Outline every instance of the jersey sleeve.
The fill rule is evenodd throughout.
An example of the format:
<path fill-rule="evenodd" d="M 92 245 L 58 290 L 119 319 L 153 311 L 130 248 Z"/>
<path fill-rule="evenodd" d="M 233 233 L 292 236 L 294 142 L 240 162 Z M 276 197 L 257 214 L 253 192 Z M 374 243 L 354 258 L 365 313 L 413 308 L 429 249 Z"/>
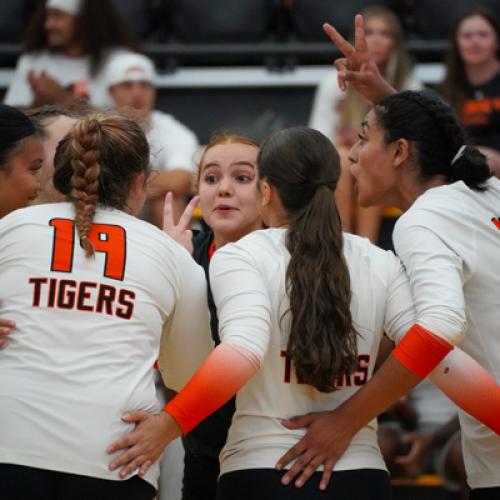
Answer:
<path fill-rule="evenodd" d="M 261 363 L 267 351 L 270 340 L 271 306 L 265 282 L 261 273 L 248 253 L 235 245 L 229 244 L 216 252 L 210 263 L 210 283 L 219 319 L 219 332 L 222 342 L 230 343 L 253 356 L 257 363 Z"/>
<path fill-rule="evenodd" d="M 210 319 L 207 300 L 207 286 L 203 269 L 194 262 L 189 254 L 183 249 L 179 247 L 177 263 L 179 268 L 178 297 L 174 310 L 165 324 L 161 339 L 158 363 L 165 386 L 179 392 L 203 361 L 211 353 L 213 346 L 210 328 Z"/>
<path fill-rule="evenodd" d="M 393 237 L 396 251 L 404 265 L 410 281 L 411 290 L 414 300 L 418 324 L 451 344 L 456 345 L 460 343 L 463 337 L 466 325 L 465 312 L 465 302 L 463 290 L 463 262 L 460 256 L 430 227 L 424 224 L 427 219 L 425 211 L 419 210 L 411 210 L 400 218 L 396 226 Z M 450 226 L 449 231 L 454 231 Z"/>
<path fill-rule="evenodd" d="M 389 272 L 389 278 L 385 306 L 384 330 L 387 336 L 397 344 L 410 328 L 414 325 L 416 316 L 412 294 L 408 277 L 402 264 L 399 259 L 391 253 L 387 253 Z"/>
<path fill-rule="evenodd" d="M 25 55 L 20 57 L 17 64 L 13 78 L 10 83 L 4 99 L 4 103 L 11 106 L 28 106 L 32 103 L 34 96 L 28 81 L 28 73 L 32 68 L 30 62 L 30 57 Z"/>

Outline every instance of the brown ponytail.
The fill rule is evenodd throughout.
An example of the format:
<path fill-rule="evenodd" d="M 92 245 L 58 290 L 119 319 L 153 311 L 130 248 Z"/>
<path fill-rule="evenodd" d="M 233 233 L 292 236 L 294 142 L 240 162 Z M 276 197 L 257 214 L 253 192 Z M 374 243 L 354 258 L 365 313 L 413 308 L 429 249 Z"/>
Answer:
<path fill-rule="evenodd" d="M 321 392 L 334 391 L 336 379 L 353 371 L 356 365 L 357 353 L 356 333 L 353 327 L 350 309 L 351 293 L 349 272 L 343 255 L 343 239 L 339 215 L 335 203 L 334 192 L 340 173 L 340 163 L 338 154 L 331 142 L 319 132 L 303 127 L 296 127 L 273 134 L 263 145 L 258 160 L 259 175 L 277 189 L 280 199 L 290 218 L 286 244 L 291 256 L 286 275 L 286 280 L 290 303 L 291 326 L 286 355 L 293 361 L 298 379 L 313 386 Z"/>

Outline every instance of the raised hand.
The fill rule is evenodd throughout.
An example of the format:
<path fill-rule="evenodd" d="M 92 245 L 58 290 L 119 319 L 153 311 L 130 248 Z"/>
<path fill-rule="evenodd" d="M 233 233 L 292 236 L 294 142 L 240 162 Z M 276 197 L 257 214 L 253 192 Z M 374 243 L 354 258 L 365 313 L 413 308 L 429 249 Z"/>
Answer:
<path fill-rule="evenodd" d="M 355 39 L 354 46 L 342 37 L 342 36 L 334 27 L 327 23 L 323 24 L 323 30 L 345 57 L 336 60 L 335 65 L 338 71 L 338 81 L 340 89 L 344 91 L 346 90 L 348 82 L 356 92 L 368 101 L 374 103 L 386 96 L 397 92 L 383 78 L 374 60 L 368 50 L 365 37 L 364 26 L 364 21 L 362 15 L 355 15 Z"/>
<path fill-rule="evenodd" d="M 173 196 L 171 192 L 168 192 L 165 198 L 163 225 L 163 231 L 184 247 L 191 255 L 193 251 L 191 224 L 193 213 L 199 203 L 199 196 L 193 197 L 186 207 L 179 220 L 178 224 L 174 224 L 173 211 Z"/>

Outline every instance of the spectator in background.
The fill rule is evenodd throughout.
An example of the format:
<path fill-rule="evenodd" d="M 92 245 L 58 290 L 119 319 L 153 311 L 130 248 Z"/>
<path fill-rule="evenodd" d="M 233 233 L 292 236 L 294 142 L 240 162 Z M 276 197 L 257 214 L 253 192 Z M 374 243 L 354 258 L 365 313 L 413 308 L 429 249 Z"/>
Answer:
<path fill-rule="evenodd" d="M 138 119 L 144 121 L 151 150 L 151 166 L 157 174 L 151 178 L 151 198 L 149 219 L 159 227 L 163 227 L 163 210 L 165 194 L 170 190 L 174 196 L 174 216 L 177 221 L 185 205 L 185 199 L 190 191 L 195 167 L 194 156 L 199 146 L 195 134 L 171 115 L 154 110 L 156 95 L 155 80 L 156 76 L 154 65 L 150 59 L 140 54 L 122 54 L 113 58 L 108 67 L 106 79 L 106 84 L 115 107 L 131 110 Z"/>
<path fill-rule="evenodd" d="M 69 105 L 77 98 L 89 99 L 92 105 L 97 106 L 109 105 L 109 100 L 103 81 L 103 71 L 109 60 L 116 54 L 130 50 L 138 51 L 139 45 L 125 21 L 114 6 L 111 0 L 49 0 L 34 13 L 26 32 L 23 55 L 19 59 L 14 75 L 5 97 L 5 103 L 16 107 L 34 107 L 46 104 L 58 104 Z"/>
<path fill-rule="evenodd" d="M 458 19 L 452 34 L 447 61 L 447 72 L 442 88 L 442 94 L 456 110 L 462 123 L 472 140 L 486 157 L 493 174 L 500 178 L 500 23 L 493 13 L 484 8 L 473 8 Z"/>
<path fill-rule="evenodd" d="M 336 71 L 332 71 L 320 82 L 315 95 L 309 125 L 331 138 L 338 150 L 342 161 L 342 173 L 337 190 L 336 196 L 344 230 L 367 237 L 374 243 L 378 243 L 384 248 L 392 248 L 391 234 L 395 221 L 400 212 L 395 209 L 378 207 L 360 208 L 353 191 L 353 178 L 349 172 L 347 154 L 349 150 L 356 141 L 360 123 L 369 109 L 369 104 L 349 88 L 345 94 L 338 88 Z M 382 6 L 373 6 L 364 10 L 366 37 L 368 48 L 384 78 L 397 90 L 419 90 L 423 86 L 413 77 L 409 58 L 404 48 L 404 38 L 401 23 L 392 11 Z"/>

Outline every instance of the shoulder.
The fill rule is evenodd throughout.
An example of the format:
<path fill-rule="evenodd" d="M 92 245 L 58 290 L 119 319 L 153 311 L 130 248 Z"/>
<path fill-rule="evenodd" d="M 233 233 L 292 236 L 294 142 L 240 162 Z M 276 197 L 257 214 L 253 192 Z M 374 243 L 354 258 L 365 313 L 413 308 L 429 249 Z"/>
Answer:
<path fill-rule="evenodd" d="M 185 125 L 178 120 L 173 116 L 158 110 L 154 110 L 151 114 L 151 127 L 152 131 L 157 131 L 163 133 L 167 133 L 192 137 L 195 138 L 195 134 Z"/>
<path fill-rule="evenodd" d="M 245 236 L 236 242 L 227 244 L 223 247 L 215 252 L 212 262 L 235 257 L 244 260 L 253 265 L 261 265 L 266 262 L 277 262 L 279 254 L 288 253 L 285 244 L 286 229 L 272 228 L 270 229 L 264 229 L 255 231 Z"/>
<path fill-rule="evenodd" d="M 17 64 L 17 68 L 24 67 L 31 67 L 48 60 L 52 60 L 53 58 L 49 52 L 45 50 L 37 51 L 23 53 L 19 58 Z"/>
<path fill-rule="evenodd" d="M 442 224 L 446 220 L 451 220 L 463 216 L 467 208 L 467 204 L 464 199 L 472 192 L 461 180 L 452 184 L 444 185 L 430 189 L 421 195 L 406 212 L 402 214 L 396 223 L 394 232 L 396 234 L 404 229 L 414 226 L 425 226 L 429 228 Z"/>
<path fill-rule="evenodd" d="M 344 232 L 344 255 L 352 278 L 357 277 L 361 283 L 366 281 L 368 276 L 373 276 L 386 283 L 401 267 L 401 262 L 392 251 L 384 250 L 373 244 L 366 238 L 361 237 Z"/>

